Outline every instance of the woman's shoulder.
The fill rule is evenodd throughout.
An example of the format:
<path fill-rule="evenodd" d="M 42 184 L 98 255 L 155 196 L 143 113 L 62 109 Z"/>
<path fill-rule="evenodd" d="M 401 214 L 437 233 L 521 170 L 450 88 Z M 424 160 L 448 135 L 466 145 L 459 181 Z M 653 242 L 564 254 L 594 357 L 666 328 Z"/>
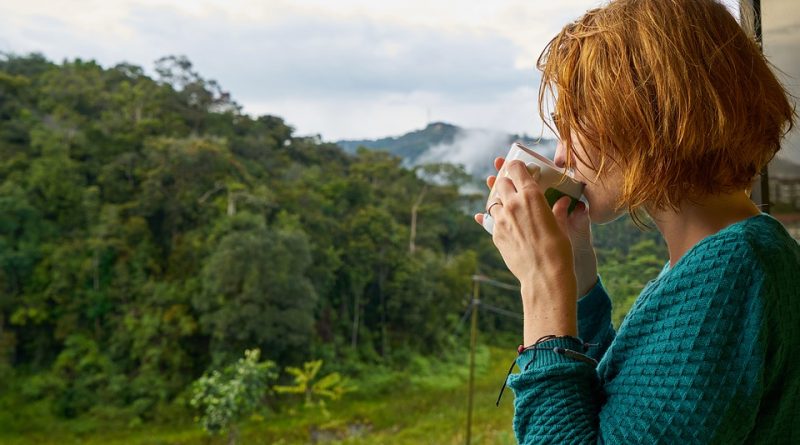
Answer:
<path fill-rule="evenodd" d="M 736 231 L 741 233 L 742 241 L 747 243 L 748 251 L 768 270 L 784 268 L 790 268 L 800 279 L 800 244 L 788 232 L 781 222 L 774 217 L 766 213 L 761 214 L 749 219 L 746 224 L 742 224 Z"/>
<path fill-rule="evenodd" d="M 769 214 L 761 213 L 737 222 L 703 239 L 685 253 L 674 267 L 670 268 L 668 262 L 658 278 L 669 277 L 671 281 L 685 279 L 700 275 L 718 275 L 725 271 L 736 274 L 773 271 L 787 268 L 800 281 L 800 246 L 779 221 Z"/>
<path fill-rule="evenodd" d="M 718 262 L 729 264 L 728 268 L 735 267 L 738 263 L 743 269 L 741 273 L 759 272 L 763 278 L 773 283 L 778 282 L 791 286 L 796 289 L 800 288 L 800 245 L 777 219 L 766 213 L 761 213 L 738 223 L 734 225 L 720 239 L 720 244 L 727 243 L 731 248 L 718 248 L 716 253 L 719 258 Z"/>
<path fill-rule="evenodd" d="M 764 214 L 758 220 L 742 229 L 743 238 L 747 244 L 747 248 L 742 250 L 749 256 L 749 261 L 758 272 L 762 278 L 761 288 L 759 294 L 770 314 L 770 318 L 784 320 L 792 314 L 795 319 L 791 322 L 796 323 L 800 314 L 800 249 L 800 244 L 793 238 L 779 221 L 770 215 Z"/>
<path fill-rule="evenodd" d="M 771 308 L 797 306 L 800 299 L 790 297 L 800 295 L 800 247 L 779 222 L 767 214 L 761 214 L 736 223 L 702 240 L 691 249 L 670 269 L 668 261 L 658 277 L 644 289 L 621 324 L 618 334 L 625 338 L 641 336 L 645 332 L 667 331 L 677 335 L 675 328 L 690 326 L 696 329 L 699 324 L 711 324 L 700 328 L 707 332 L 717 332 L 721 328 L 715 324 L 723 320 L 729 324 L 735 324 L 738 329 L 752 328 L 778 320 Z"/>

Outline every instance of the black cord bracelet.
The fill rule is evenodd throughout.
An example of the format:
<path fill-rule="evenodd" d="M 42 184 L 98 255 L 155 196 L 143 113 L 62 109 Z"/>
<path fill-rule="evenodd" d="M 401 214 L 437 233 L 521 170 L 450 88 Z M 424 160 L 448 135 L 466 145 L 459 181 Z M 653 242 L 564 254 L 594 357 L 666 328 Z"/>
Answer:
<path fill-rule="evenodd" d="M 528 350 L 532 350 L 536 351 L 540 350 L 553 352 L 587 363 L 594 367 L 598 364 L 596 360 L 587 356 L 580 352 L 560 347 L 538 347 L 539 343 L 558 338 L 570 338 L 576 341 L 582 345 L 583 352 L 587 352 L 589 348 L 598 344 L 588 343 L 577 337 L 566 335 L 561 336 L 551 335 L 547 335 L 540 338 L 530 346 L 519 345 L 517 349 L 518 356 Z M 513 370 L 516 360 L 516 358 L 512 363 L 509 369 L 506 377 L 504 381 L 497 399 L 496 404 L 499 408 L 499 403 L 507 384 L 507 380 Z M 526 366 L 524 372 L 535 360 L 535 356 L 536 352 L 534 352 L 534 356 Z"/>

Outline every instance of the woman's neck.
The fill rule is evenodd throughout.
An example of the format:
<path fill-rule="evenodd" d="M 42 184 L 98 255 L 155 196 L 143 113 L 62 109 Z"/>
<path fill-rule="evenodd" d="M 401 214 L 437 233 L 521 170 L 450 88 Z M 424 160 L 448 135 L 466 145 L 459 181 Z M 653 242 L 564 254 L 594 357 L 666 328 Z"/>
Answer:
<path fill-rule="evenodd" d="M 652 211 L 648 208 L 648 213 L 658 228 L 666 242 L 670 258 L 670 269 L 674 266 L 684 254 L 702 239 L 719 231 L 732 224 L 762 213 L 743 190 L 729 194 L 710 196 L 696 203 L 684 201 L 677 212 L 668 209 L 659 211 Z"/>

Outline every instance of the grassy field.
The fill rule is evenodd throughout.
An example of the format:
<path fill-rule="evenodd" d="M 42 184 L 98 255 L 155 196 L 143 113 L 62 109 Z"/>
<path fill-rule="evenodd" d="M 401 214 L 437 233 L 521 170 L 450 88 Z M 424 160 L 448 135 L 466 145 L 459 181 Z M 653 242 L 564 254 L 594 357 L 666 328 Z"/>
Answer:
<path fill-rule="evenodd" d="M 416 366 L 422 372 L 411 374 L 393 384 L 383 385 L 379 394 L 370 394 L 362 390 L 328 406 L 329 417 L 324 416 L 319 410 L 300 410 L 248 421 L 242 426 L 239 443 L 244 444 L 374 444 L 398 445 L 403 444 L 465 444 L 467 405 L 467 360 L 463 366 L 440 366 L 434 362 L 424 361 Z M 206 445 L 228 443 L 225 436 L 209 437 L 195 424 L 188 421 L 181 424 L 165 425 L 146 424 L 135 427 L 114 427 L 91 418 L 78 421 L 47 421 L 45 425 L 23 434 L 12 434 L 0 431 L 0 444 L 18 445 L 41 444 L 201 444 Z M 479 349 L 472 435 L 474 444 L 506 445 L 515 443 L 511 427 L 513 392 L 507 391 L 499 408 L 495 406 L 496 397 L 510 363 L 516 355 L 516 351 L 486 347 Z M 0 413 L 7 425 L 14 413 Z M 26 415 L 33 415 L 37 407 L 26 407 Z"/>

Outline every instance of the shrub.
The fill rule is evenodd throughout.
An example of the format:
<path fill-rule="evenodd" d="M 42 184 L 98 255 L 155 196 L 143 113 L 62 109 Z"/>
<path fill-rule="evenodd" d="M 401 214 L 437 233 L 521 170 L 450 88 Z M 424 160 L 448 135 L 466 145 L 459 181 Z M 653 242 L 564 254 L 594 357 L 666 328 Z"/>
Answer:
<path fill-rule="evenodd" d="M 228 431 L 229 443 L 235 443 L 238 438 L 238 422 L 251 415 L 257 410 L 269 388 L 269 383 L 277 377 L 275 362 L 269 361 L 259 362 L 260 349 L 245 350 L 244 357 L 220 371 L 216 370 L 206 373 L 193 384 L 193 395 L 189 404 L 203 414 L 196 419 L 208 434 L 217 434 Z"/>

